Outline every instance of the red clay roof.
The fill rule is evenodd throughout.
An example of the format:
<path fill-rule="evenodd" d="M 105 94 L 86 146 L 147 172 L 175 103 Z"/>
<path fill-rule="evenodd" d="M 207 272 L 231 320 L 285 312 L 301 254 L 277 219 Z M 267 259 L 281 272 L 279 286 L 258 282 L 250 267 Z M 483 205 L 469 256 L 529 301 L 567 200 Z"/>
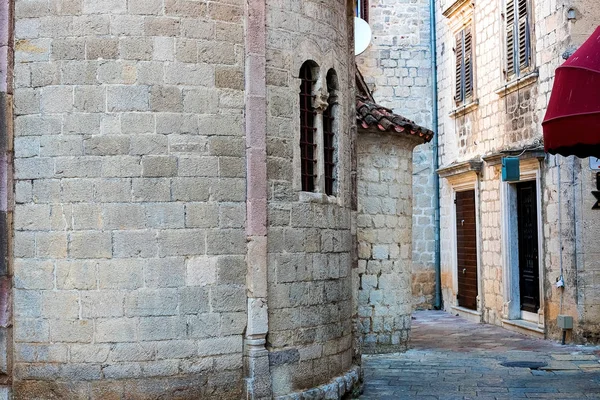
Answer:
<path fill-rule="evenodd" d="M 424 142 L 429 142 L 433 137 L 434 133 L 429 129 L 419 126 L 414 122 L 394 113 L 390 109 L 380 106 L 365 96 L 358 95 L 356 99 L 356 111 L 357 125 L 365 129 L 374 128 L 382 132 L 394 132 L 417 136 L 423 139 Z"/>

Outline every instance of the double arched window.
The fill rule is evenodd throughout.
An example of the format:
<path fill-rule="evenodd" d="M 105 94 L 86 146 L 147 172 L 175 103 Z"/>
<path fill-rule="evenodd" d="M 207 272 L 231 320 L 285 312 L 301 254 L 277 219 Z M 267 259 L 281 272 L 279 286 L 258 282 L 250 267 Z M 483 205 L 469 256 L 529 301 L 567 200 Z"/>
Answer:
<path fill-rule="evenodd" d="M 328 195 L 335 195 L 337 191 L 338 127 L 338 82 L 337 75 L 334 69 L 330 69 L 326 76 L 325 86 L 321 82 L 318 65 L 312 61 L 305 61 L 300 70 L 300 146 L 302 191 L 324 193 Z"/>

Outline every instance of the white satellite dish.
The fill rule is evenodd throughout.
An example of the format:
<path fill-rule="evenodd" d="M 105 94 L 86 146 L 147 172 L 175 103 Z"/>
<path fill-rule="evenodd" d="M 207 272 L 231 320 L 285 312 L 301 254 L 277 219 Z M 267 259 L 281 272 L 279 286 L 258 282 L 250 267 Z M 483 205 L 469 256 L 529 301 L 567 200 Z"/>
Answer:
<path fill-rule="evenodd" d="M 370 44 L 372 36 L 372 31 L 368 23 L 364 20 L 355 16 L 354 21 L 355 50 L 355 56 L 359 55 L 365 51 Z"/>

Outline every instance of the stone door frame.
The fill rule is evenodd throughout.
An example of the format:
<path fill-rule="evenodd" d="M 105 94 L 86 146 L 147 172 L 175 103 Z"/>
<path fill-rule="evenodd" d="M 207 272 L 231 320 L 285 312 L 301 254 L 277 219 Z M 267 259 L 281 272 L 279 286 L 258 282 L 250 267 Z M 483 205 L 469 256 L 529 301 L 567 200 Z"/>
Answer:
<path fill-rule="evenodd" d="M 452 291 L 455 295 L 452 301 L 452 310 L 464 317 L 477 322 L 481 322 L 483 315 L 482 273 L 481 268 L 481 235 L 480 226 L 481 222 L 480 217 L 480 184 L 479 175 L 472 171 L 469 173 L 462 174 L 449 178 L 449 182 L 452 190 L 451 236 L 452 244 Z M 476 242 L 477 248 L 476 252 L 477 258 L 477 305 L 476 310 L 473 310 L 458 306 L 458 268 L 457 249 L 458 243 L 457 239 L 456 218 L 456 206 L 455 202 L 456 196 L 456 192 L 466 191 L 474 190 L 475 196 Z"/>
<path fill-rule="evenodd" d="M 521 174 L 518 182 L 501 182 L 500 188 L 501 194 L 502 226 L 501 230 L 502 242 L 502 256 L 504 296 L 503 315 L 504 320 L 523 320 L 520 305 L 518 246 L 518 237 L 517 233 L 518 223 L 516 210 L 517 206 L 517 198 L 516 183 L 536 180 L 536 191 L 538 235 L 538 255 L 540 306 L 537 315 L 537 329 L 543 331 L 544 327 L 544 304 L 543 285 L 545 280 L 543 250 L 542 201 L 541 171 L 538 159 L 521 161 Z"/>

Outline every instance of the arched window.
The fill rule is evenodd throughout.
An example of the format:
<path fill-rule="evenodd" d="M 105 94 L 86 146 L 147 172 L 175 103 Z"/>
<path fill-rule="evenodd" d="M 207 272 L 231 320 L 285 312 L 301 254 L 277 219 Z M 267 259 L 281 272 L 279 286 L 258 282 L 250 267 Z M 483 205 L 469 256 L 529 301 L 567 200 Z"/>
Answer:
<path fill-rule="evenodd" d="M 337 171 L 337 134 L 336 136 L 337 126 L 336 116 L 338 83 L 336 71 L 330 68 L 327 75 L 328 106 L 323 113 L 323 140 L 325 191 L 326 195 L 333 195 L 335 191 Z"/>
<path fill-rule="evenodd" d="M 313 95 L 314 85 L 316 81 L 313 70 L 316 66 L 315 62 L 307 61 L 302 66 L 300 72 L 301 85 L 300 86 L 300 132 L 301 164 L 301 170 L 302 190 L 309 192 L 315 191 L 316 172 L 317 172 L 316 163 L 317 160 L 315 134 L 316 130 L 315 123 L 316 111 L 313 104 Z"/>

